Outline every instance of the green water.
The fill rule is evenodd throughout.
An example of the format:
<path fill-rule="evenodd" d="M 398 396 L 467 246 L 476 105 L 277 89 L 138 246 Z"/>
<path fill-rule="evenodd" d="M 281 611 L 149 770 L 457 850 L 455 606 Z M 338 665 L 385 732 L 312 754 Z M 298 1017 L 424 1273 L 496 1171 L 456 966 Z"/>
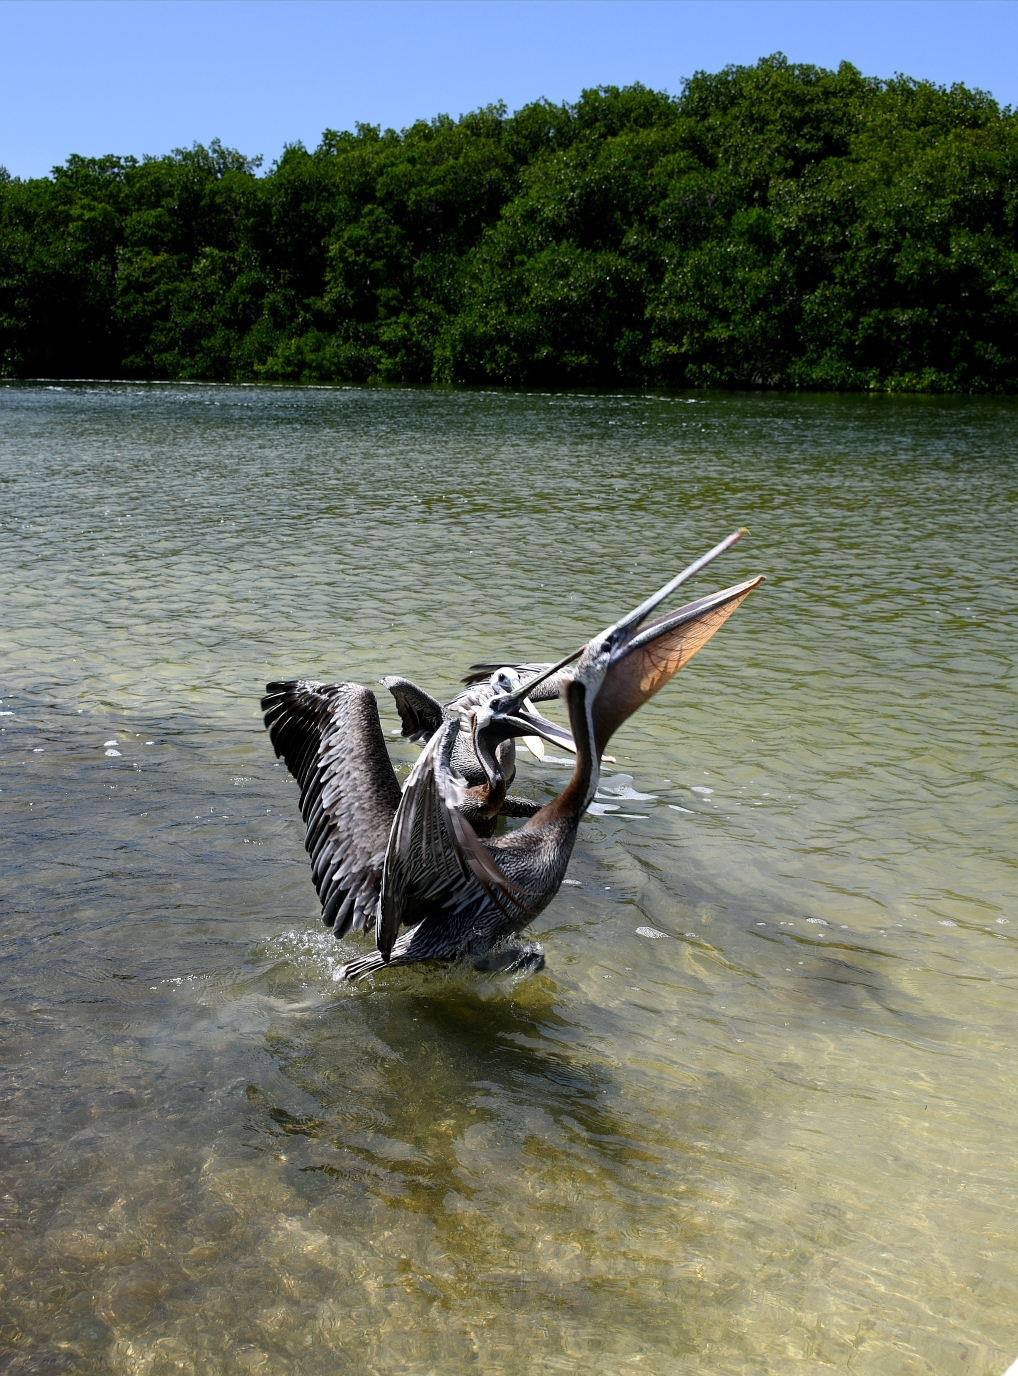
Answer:
<path fill-rule="evenodd" d="M 997 1376 L 1018 1356 L 1018 1134 L 1016 1130 L 1015 678 L 1018 473 L 1015 402 L 911 398 L 622 395 L 71 385 L 0 388 L 0 825 L 3 867 L 0 933 L 0 1370 L 12 1373 L 627 1373 L 982 1373 Z M 753 533 L 691 586 L 690 597 L 764 571 L 769 578 L 691 664 L 613 742 L 618 809 L 585 819 L 566 886 L 536 926 L 548 968 L 526 982 L 421 967 L 349 990 L 331 975 L 364 941 L 334 942 L 318 923 L 293 784 L 272 755 L 256 706 L 266 679 L 301 675 L 366 682 L 403 671 L 444 697 L 472 659 L 567 652 L 740 523 Z M 523 759 L 519 790 L 551 797 L 569 766 Z M 385 729 L 399 723 L 380 689 Z M 415 750 L 392 742 L 404 770 Z"/>

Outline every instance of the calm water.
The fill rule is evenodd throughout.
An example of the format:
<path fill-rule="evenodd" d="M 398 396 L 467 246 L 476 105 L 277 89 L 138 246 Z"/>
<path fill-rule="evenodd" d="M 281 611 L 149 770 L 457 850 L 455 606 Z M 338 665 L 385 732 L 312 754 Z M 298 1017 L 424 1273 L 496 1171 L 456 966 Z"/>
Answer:
<path fill-rule="evenodd" d="M 598 1373 L 997 1373 L 1018 1356 L 1015 813 L 1018 471 L 1015 403 L 911 398 L 671 397 L 83 385 L 0 389 L 0 769 L 3 883 L 0 935 L 0 1369 L 13 1373 Z M 687 669 L 615 738 L 614 807 L 582 825 L 568 885 L 537 924 L 549 966 L 528 982 L 419 968 L 348 990 L 331 973 L 364 942 L 335 943 L 319 926 L 292 781 L 274 761 L 256 706 L 266 679 L 297 674 L 362 681 L 404 671 L 444 697 L 472 659 L 565 652 L 742 522 L 753 534 L 695 583 L 694 596 L 762 571 L 770 578 Z M 556 761 L 522 763 L 519 788 L 550 797 L 569 773 Z"/>

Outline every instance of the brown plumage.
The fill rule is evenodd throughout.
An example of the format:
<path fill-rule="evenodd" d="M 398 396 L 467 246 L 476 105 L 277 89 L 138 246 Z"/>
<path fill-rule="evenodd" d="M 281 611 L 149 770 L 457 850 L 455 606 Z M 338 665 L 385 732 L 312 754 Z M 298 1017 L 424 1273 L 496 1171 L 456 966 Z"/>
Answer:
<path fill-rule="evenodd" d="M 516 693 L 491 701 L 487 714 L 445 724 L 427 745 L 412 773 L 395 818 L 384 865 L 376 951 L 344 966 L 344 977 L 354 979 L 386 965 L 469 956 L 479 968 L 541 966 L 544 953 L 536 946 L 518 946 L 513 939 L 549 904 L 565 876 L 580 820 L 598 788 L 600 754 L 615 730 L 686 663 L 762 580 L 757 578 L 685 607 L 638 633 L 639 621 L 625 618 L 589 643 L 563 689 L 578 757 L 567 788 L 519 828 L 489 842 L 478 838 L 457 810 L 464 787 L 450 765 L 457 733 L 468 729 L 496 740 L 505 732 L 529 729 L 516 712 L 527 682 Z"/>
<path fill-rule="evenodd" d="M 566 659 L 520 679 L 519 666 L 505 666 L 468 687 L 444 708 L 407 680 L 385 681 L 396 697 L 405 725 L 429 738 L 402 793 L 388 754 L 373 692 L 354 683 L 324 684 L 305 680 L 269 684 L 263 706 L 273 745 L 301 786 L 300 807 L 307 826 L 306 844 L 325 922 L 339 936 L 374 925 L 378 951 L 347 963 L 343 975 L 352 979 L 391 964 L 469 956 L 479 968 L 540 967 L 545 958 L 539 945 L 518 945 L 514 939 L 553 898 L 564 878 L 580 820 L 597 788 L 601 753 L 614 731 L 676 673 L 762 580 L 755 578 L 644 624 L 647 617 L 671 591 L 737 540 L 738 531 L 630 613 Z M 495 809 L 504 801 L 512 758 L 504 747 L 518 736 L 538 735 L 560 744 L 566 733 L 541 719 L 528 700 L 548 695 L 546 684 L 566 700 L 577 763 L 568 786 L 519 828 L 493 840 L 482 839 L 468 820 L 473 806 Z M 485 781 L 473 786 L 464 775 L 464 762 Z"/>
<path fill-rule="evenodd" d="M 312 861 L 312 875 L 322 906 L 322 920 L 339 938 L 351 930 L 362 931 L 375 920 L 383 863 L 392 822 L 402 792 L 388 754 L 373 692 L 355 683 L 324 684 L 306 680 L 270 683 L 261 704 L 277 757 L 282 757 L 301 788 L 300 809 L 307 827 L 305 845 Z"/>
<path fill-rule="evenodd" d="M 301 787 L 300 807 L 306 826 L 305 846 L 312 860 L 312 877 L 322 905 L 322 920 L 338 937 L 371 926 L 375 920 L 384 857 L 401 790 L 387 750 L 374 692 L 356 683 L 298 680 L 269 683 L 261 704 L 273 746 Z M 512 738 L 499 743 L 490 773 L 478 758 L 469 736 L 457 736 L 452 768 L 467 782 L 458 808 L 478 833 L 492 835 L 499 813 L 530 817 L 541 804 L 506 794 L 516 769 Z M 520 677 L 512 669 L 460 693 L 449 710 L 405 679 L 383 679 L 396 698 L 407 735 L 432 735 L 445 721 L 458 719 L 458 712 L 518 685 Z M 555 739 L 568 735 L 533 713 L 532 730 L 546 730 Z"/>

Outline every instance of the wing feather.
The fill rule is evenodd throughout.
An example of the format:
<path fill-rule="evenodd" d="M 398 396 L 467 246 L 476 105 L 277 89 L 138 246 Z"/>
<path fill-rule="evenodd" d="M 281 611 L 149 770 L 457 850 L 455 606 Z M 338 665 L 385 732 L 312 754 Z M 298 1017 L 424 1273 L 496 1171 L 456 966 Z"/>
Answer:
<path fill-rule="evenodd" d="M 305 844 L 312 861 L 312 875 L 322 906 L 322 918 L 338 938 L 351 929 L 363 930 L 374 918 L 380 892 L 382 868 L 391 825 L 400 801 L 400 788 L 385 746 L 374 693 L 355 683 L 328 684 L 299 680 L 269 684 L 261 704 L 276 756 L 282 758 L 300 787 L 300 808 L 307 827 Z"/>
<path fill-rule="evenodd" d="M 407 738 L 430 737 L 441 726 L 444 716 L 442 705 L 435 699 L 411 681 L 400 676 L 386 676 L 380 681 L 393 695 L 402 723 L 402 735 Z"/>

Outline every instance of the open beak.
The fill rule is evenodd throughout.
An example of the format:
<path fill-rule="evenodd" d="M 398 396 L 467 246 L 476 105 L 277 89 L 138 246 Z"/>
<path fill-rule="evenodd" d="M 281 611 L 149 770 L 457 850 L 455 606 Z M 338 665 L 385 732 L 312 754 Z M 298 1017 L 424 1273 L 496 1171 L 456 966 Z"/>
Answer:
<path fill-rule="evenodd" d="M 606 631 L 605 635 L 627 641 L 645 620 L 647 616 L 678 588 L 720 555 L 730 548 L 747 532 L 747 528 L 741 527 L 712 549 L 695 561 Z"/>
<path fill-rule="evenodd" d="M 621 640 L 626 632 L 635 631 L 652 611 L 682 584 L 735 544 L 747 531 L 746 527 L 741 527 L 678 574 L 654 594 L 601 634 L 616 637 Z M 512 695 L 502 700 L 507 706 L 512 699 L 520 704 L 532 693 L 533 689 L 579 657 L 588 646 L 583 645 L 540 673 L 521 683 Z"/>
<path fill-rule="evenodd" d="M 754 589 L 763 581 L 764 575 L 757 576 L 725 590 L 706 596 L 662 616 L 644 626 L 622 644 L 612 655 L 612 663 L 659 643 L 680 628 L 695 623 L 706 623 L 711 615 L 725 608 L 732 610 Z"/>
<path fill-rule="evenodd" d="M 546 755 L 544 738 L 536 736 L 525 736 L 520 738 L 521 744 L 536 758 L 543 761 Z M 567 739 L 563 739 L 556 742 L 575 755 L 577 749 L 571 735 Z M 601 756 L 602 763 L 616 763 L 616 757 L 606 754 Z"/>
<path fill-rule="evenodd" d="M 700 599 L 661 617 L 617 642 L 611 651 L 608 669 L 594 703 L 593 713 L 597 748 L 601 750 L 620 725 L 674 676 L 714 634 L 743 601 L 763 580 L 762 574 L 740 584 Z"/>
<path fill-rule="evenodd" d="M 696 654 L 763 579 L 763 574 L 695 601 L 642 625 L 647 615 L 691 572 L 687 570 L 606 632 L 604 637 L 614 642 L 609 657 L 609 665 L 593 707 L 596 749 L 603 760 L 613 758 L 603 754 L 605 745 L 618 727 L 673 677 Z M 529 684 L 520 687 L 499 714 L 502 724 L 518 736 L 540 738 L 575 754 L 576 746 L 569 732 L 540 716 L 531 704 L 520 699 Z M 699 566 L 732 544 L 742 532 L 738 532 L 700 561 Z"/>
<path fill-rule="evenodd" d="M 524 744 L 539 758 L 544 758 L 543 742 L 564 748 L 575 754 L 576 747 L 570 732 L 540 715 L 531 704 L 524 702 L 514 711 L 509 712 L 499 718 L 508 726 L 512 728 L 512 734 L 522 736 Z M 532 740 L 541 743 L 540 754 L 528 743 Z"/>

